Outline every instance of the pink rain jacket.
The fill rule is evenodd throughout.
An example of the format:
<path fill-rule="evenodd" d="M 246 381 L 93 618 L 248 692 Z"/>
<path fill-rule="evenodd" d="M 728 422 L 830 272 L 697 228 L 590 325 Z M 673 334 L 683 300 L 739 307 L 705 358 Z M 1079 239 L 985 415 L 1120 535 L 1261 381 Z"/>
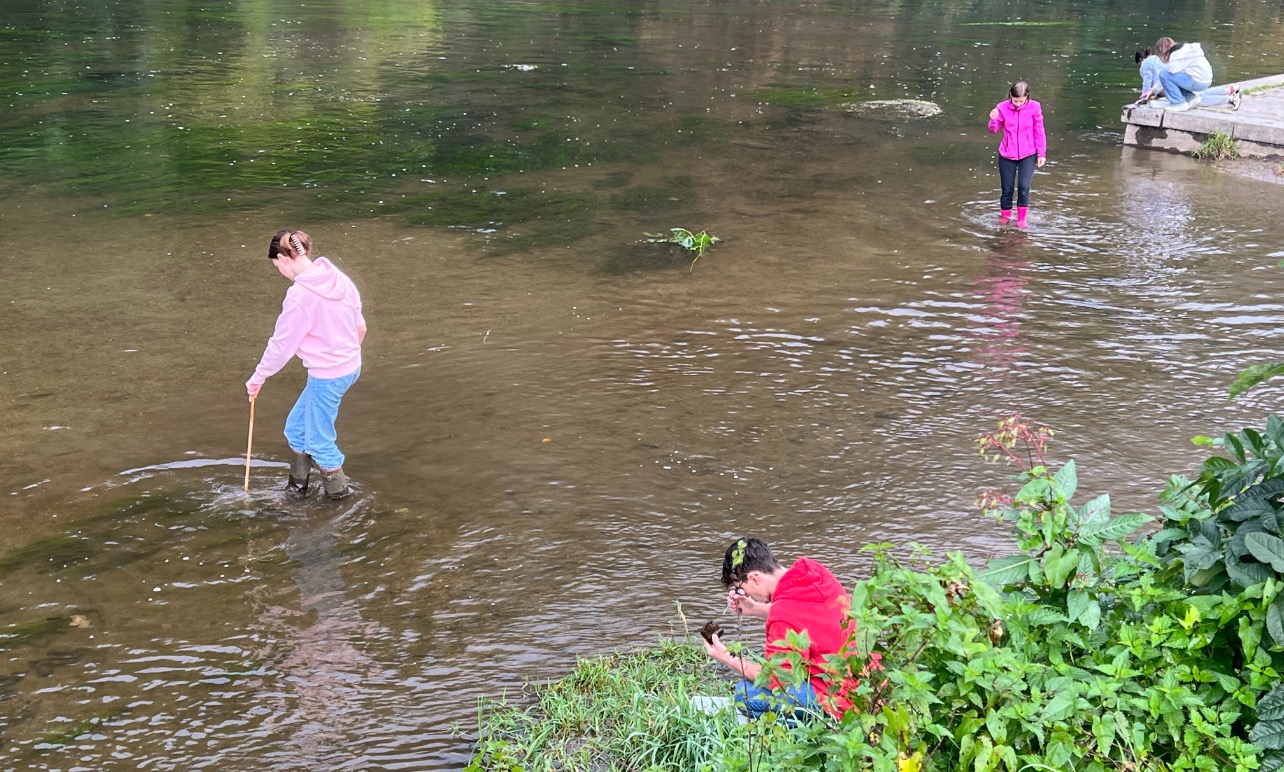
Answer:
<path fill-rule="evenodd" d="M 298 355 L 311 376 L 328 380 L 348 375 L 361 367 L 361 340 L 366 327 L 359 294 L 353 282 L 325 257 L 319 257 L 308 270 L 296 277 L 286 296 L 272 336 L 250 382 L 260 384 L 280 370 L 294 355 Z"/>
<path fill-rule="evenodd" d="M 1020 108 L 1015 108 L 1009 100 L 1005 100 L 996 105 L 1000 116 L 989 121 L 989 132 L 994 133 L 1003 132 L 999 153 L 1002 157 L 1012 160 L 1019 160 L 1031 155 L 1046 157 L 1046 137 L 1044 129 L 1044 121 L 1040 103 L 1031 99 Z"/>

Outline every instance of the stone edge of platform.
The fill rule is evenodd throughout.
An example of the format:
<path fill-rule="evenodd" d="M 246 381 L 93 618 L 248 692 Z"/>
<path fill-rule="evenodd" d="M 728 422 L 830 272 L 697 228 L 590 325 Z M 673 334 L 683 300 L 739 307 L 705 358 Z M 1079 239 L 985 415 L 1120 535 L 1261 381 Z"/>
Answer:
<path fill-rule="evenodd" d="M 1140 140 L 1141 127 L 1204 135 L 1220 132 L 1229 133 L 1237 142 L 1253 144 L 1251 155 L 1284 155 L 1284 115 L 1277 119 L 1245 116 L 1241 113 L 1222 109 L 1194 109 L 1182 112 L 1173 112 L 1159 108 L 1130 104 L 1124 106 L 1121 119 L 1126 125 L 1125 144 L 1186 152 L 1191 144 L 1198 146 L 1198 142 L 1191 138 L 1171 143 Z M 1284 87 L 1284 74 L 1280 74 L 1234 83 L 1241 91 L 1254 89 Z"/>

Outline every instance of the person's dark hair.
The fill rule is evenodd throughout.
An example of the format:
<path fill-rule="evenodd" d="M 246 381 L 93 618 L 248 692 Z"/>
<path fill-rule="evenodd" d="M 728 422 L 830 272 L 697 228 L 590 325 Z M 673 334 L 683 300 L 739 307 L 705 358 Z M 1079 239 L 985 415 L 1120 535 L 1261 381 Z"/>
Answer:
<path fill-rule="evenodd" d="M 289 242 L 292 237 L 297 237 L 305 253 L 311 253 L 311 243 L 310 238 L 305 232 L 288 230 L 279 230 L 271 239 L 268 254 L 268 260 L 274 260 L 282 256 L 290 259 L 296 256 L 295 251 Z"/>
<path fill-rule="evenodd" d="M 1143 61 L 1147 58 L 1152 55 L 1152 49 L 1150 48 L 1136 50 L 1134 55 L 1135 63 L 1139 65 Z"/>
<path fill-rule="evenodd" d="M 1013 83 L 1009 90 L 1009 96 L 1014 98 L 1017 97 L 1029 97 L 1029 87 L 1027 83 L 1023 81 L 1020 81 Z"/>
<path fill-rule="evenodd" d="M 780 568 L 781 564 L 777 561 L 768 545 L 762 540 L 752 536 L 745 536 L 732 543 L 725 552 L 723 562 L 721 579 L 723 586 L 728 587 L 744 582 L 750 571 L 759 571 L 765 574 L 769 574 Z"/>

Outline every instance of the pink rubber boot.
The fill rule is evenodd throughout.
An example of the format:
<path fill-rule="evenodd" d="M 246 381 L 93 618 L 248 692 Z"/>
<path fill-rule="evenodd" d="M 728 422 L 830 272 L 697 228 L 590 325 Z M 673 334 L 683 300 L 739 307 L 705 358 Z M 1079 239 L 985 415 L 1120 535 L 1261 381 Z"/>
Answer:
<path fill-rule="evenodd" d="M 1016 227 L 1021 228 L 1027 228 L 1027 223 L 1026 219 L 1027 217 L 1028 207 L 1023 207 L 1017 206 L 1017 218 Z"/>
<path fill-rule="evenodd" d="M 1012 215 L 1012 211 L 1009 209 L 1001 209 L 1001 216 L 999 220 L 1000 225 L 1006 225 L 1011 219 Z"/>

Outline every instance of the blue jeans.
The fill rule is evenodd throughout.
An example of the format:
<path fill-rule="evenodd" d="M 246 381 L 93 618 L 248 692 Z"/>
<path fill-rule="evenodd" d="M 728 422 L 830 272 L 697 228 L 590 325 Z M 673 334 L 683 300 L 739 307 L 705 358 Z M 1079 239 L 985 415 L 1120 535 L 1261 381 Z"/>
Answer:
<path fill-rule="evenodd" d="M 1171 105 L 1178 105 L 1183 104 L 1196 94 L 1209 88 L 1211 83 L 1194 81 L 1187 73 L 1172 73 L 1163 68 L 1158 74 L 1159 80 L 1163 87 L 1165 95 Z"/>
<path fill-rule="evenodd" d="M 1032 154 L 1018 161 L 1009 159 L 999 156 L 998 161 L 1002 191 L 1001 196 L 1001 210 L 1012 210 L 1014 187 L 1017 194 L 1017 206 L 1028 207 L 1031 183 L 1037 160 L 1036 155 Z"/>
<path fill-rule="evenodd" d="M 291 450 L 309 454 L 322 470 L 332 470 L 343 466 L 344 457 L 337 447 L 335 425 L 341 400 L 348 389 L 359 379 L 360 368 L 351 374 L 333 379 L 322 379 L 309 375 L 306 386 L 287 417 L 284 434 Z"/>
<path fill-rule="evenodd" d="M 805 718 L 810 715 L 821 715 L 821 709 L 816 693 L 809 682 L 781 691 L 775 691 L 754 685 L 751 681 L 740 680 L 735 687 L 735 700 L 740 709 L 751 718 L 757 718 L 769 711 L 774 711 L 780 714 L 786 713 L 788 707 L 792 707 L 792 717 L 798 719 Z"/>

